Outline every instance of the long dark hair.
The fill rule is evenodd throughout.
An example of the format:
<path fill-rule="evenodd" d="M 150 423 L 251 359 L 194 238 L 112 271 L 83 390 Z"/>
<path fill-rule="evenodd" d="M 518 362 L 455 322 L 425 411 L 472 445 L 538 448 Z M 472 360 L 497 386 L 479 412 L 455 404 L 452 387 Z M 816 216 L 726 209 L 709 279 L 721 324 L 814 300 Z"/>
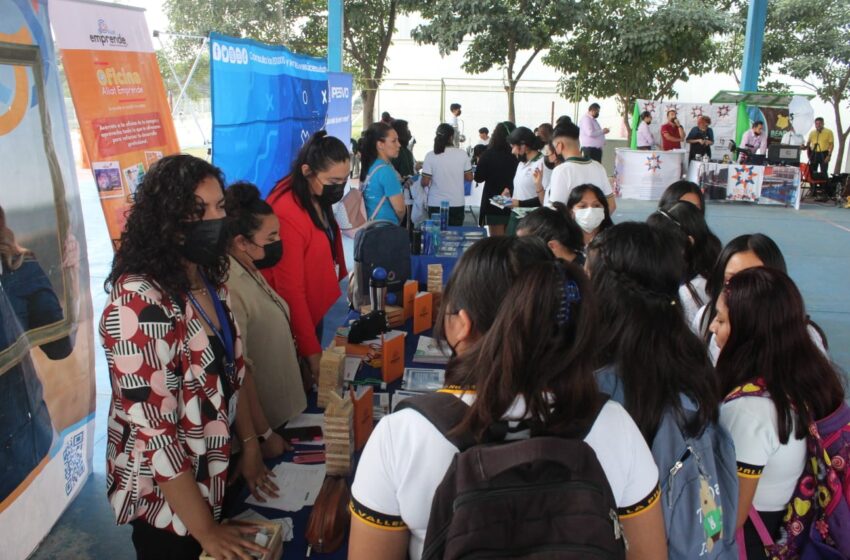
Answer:
<path fill-rule="evenodd" d="M 517 226 L 517 230 L 524 230 L 546 242 L 554 240 L 575 253 L 581 253 L 584 248 L 583 231 L 573 219 L 563 203 L 555 201 L 553 208 L 543 207 L 534 210 L 521 219 Z"/>
<path fill-rule="evenodd" d="M 514 123 L 510 121 L 504 121 L 496 124 L 490 136 L 490 140 L 488 146 L 488 150 L 500 151 L 510 153 L 511 149 L 508 138 L 516 127 Z"/>
<path fill-rule="evenodd" d="M 301 149 L 291 167 L 291 174 L 280 180 L 269 194 L 267 200 L 272 203 L 285 193 L 291 190 L 299 206 L 307 212 L 315 226 L 324 230 L 325 226 L 312 202 L 314 197 L 308 178 L 303 172 L 302 166 L 306 164 L 313 173 L 325 171 L 336 163 L 346 162 L 350 161 L 350 155 L 344 143 L 337 138 L 327 135 L 326 131 L 320 130 L 313 134 Z M 332 230 L 336 228 L 336 222 L 329 206 L 326 210 L 326 216 Z"/>
<path fill-rule="evenodd" d="M 662 194 L 658 204 L 658 209 L 666 210 L 679 203 L 681 198 L 687 194 L 693 194 L 697 196 L 700 202 L 698 209 L 703 216 L 705 215 L 705 201 L 704 194 L 700 188 L 696 183 L 686 180 L 679 180 L 669 185 Z"/>
<path fill-rule="evenodd" d="M 709 327 L 716 314 L 716 304 L 725 284 L 725 271 L 730 259 L 737 253 L 751 251 L 762 261 L 763 265 L 787 273 L 787 268 L 785 260 L 777 244 L 769 237 L 763 234 L 758 233 L 754 234 L 745 234 L 732 239 L 721 251 L 716 261 L 711 274 L 707 277 L 706 292 L 709 298 L 709 302 L 700 324 L 700 332 L 706 342 L 711 338 Z"/>
<path fill-rule="evenodd" d="M 605 216 L 598 229 L 599 233 L 613 226 L 614 224 L 610 215 L 610 210 L 607 198 L 600 188 L 591 184 L 582 184 L 572 189 L 569 194 L 567 201 L 566 207 L 569 212 L 572 212 L 574 208 L 581 200 L 586 192 L 592 192 L 603 207 Z"/>
<path fill-rule="evenodd" d="M 376 122 L 369 126 L 364 132 L 359 145 L 359 150 L 361 154 L 361 170 L 359 178 L 362 186 L 368 175 L 370 167 L 378 158 L 377 143 L 386 139 L 388 133 L 394 129 L 391 126 L 383 122 Z"/>
<path fill-rule="evenodd" d="M 111 270 L 104 283 L 105 290 L 110 292 L 123 274 L 135 274 L 147 276 L 158 284 L 166 293 L 175 296 L 190 290 L 190 283 L 185 271 L 184 261 L 178 247 L 178 241 L 187 233 L 189 222 L 202 218 L 204 210 L 194 192 L 203 180 L 211 177 L 217 180 L 223 189 L 224 177 L 220 169 L 202 159 L 190 155 L 180 154 L 165 157 L 153 164 L 145 175 L 135 194 L 135 202 L 127 214 L 127 222 L 114 257 Z M 211 283 L 217 287 L 225 282 L 229 264 L 227 254 L 223 253 L 213 266 L 199 266 L 200 270 Z"/>
<path fill-rule="evenodd" d="M 470 431 L 480 440 L 486 440 L 489 428 L 500 420 L 518 396 L 524 397 L 533 433 L 565 434 L 583 423 L 585 428 L 601 399 L 593 374 L 595 324 L 593 296 L 581 268 L 552 258 L 540 240 L 527 237 L 491 239 L 479 243 L 463 256 L 444 295 L 442 313 L 463 309 L 469 314 L 480 337 L 474 341 L 468 351 L 452 360 L 447 368 L 447 382 L 475 389 L 477 397 L 457 431 Z M 479 272 L 496 272 L 500 269 L 509 275 L 487 277 L 497 279 L 508 288 L 502 292 L 494 290 L 488 283 L 482 287 Z M 491 324 L 477 323 L 483 315 L 493 316 Z"/>
<path fill-rule="evenodd" d="M 684 429 L 695 437 L 711 422 L 717 421 L 719 398 L 717 384 L 704 346 L 686 323 L 678 296 L 683 259 L 679 243 L 669 232 L 639 222 L 624 222 L 600 234 L 591 242 L 588 252 L 588 270 L 596 293 L 600 314 L 596 328 L 600 335 L 598 367 L 613 365 L 624 386 L 625 405 L 647 441 L 651 443 L 665 410 L 671 408 L 682 415 L 681 395 L 685 395 L 698 405 L 698 412 Z"/>
<path fill-rule="evenodd" d="M 3 267 L 11 270 L 15 270 L 20 267 L 24 260 L 25 256 L 33 254 L 18 244 L 13 231 L 8 227 L 5 212 L 0 205 L 0 260 L 2 260 Z"/>
<path fill-rule="evenodd" d="M 225 191 L 225 208 L 227 215 L 227 228 L 231 242 L 236 236 L 241 235 L 250 239 L 260 227 L 262 222 L 262 217 L 273 214 L 273 209 L 266 201 L 262 199 L 258 188 L 250 182 L 242 181 L 231 184 Z"/>
<path fill-rule="evenodd" d="M 723 292 L 729 315 L 730 333 L 718 359 L 717 370 L 723 392 L 727 394 L 735 388 L 758 377 L 763 378 L 776 409 L 780 444 L 786 444 L 792 432 L 797 440 L 806 436 L 810 424 L 831 414 L 844 399 L 844 390 L 838 374 L 829 361 L 814 344 L 806 328 L 806 313 L 802 297 L 792 280 L 782 271 L 763 266 L 742 271 L 730 279 Z"/>
<path fill-rule="evenodd" d="M 671 227 L 682 236 L 685 261 L 684 279 L 685 284 L 699 306 L 706 303 L 691 282 L 698 276 L 708 279 L 711 275 L 720 250 L 710 242 L 711 231 L 702 215 L 696 206 L 688 202 L 684 201 L 673 205 L 669 209 L 657 211 L 648 217 L 647 223 L 654 227 Z"/>
<path fill-rule="evenodd" d="M 434 141 L 433 150 L 435 154 L 440 154 L 444 153 L 446 148 L 452 146 L 452 142 L 454 135 L 454 129 L 449 123 L 442 123 L 437 127 Z"/>

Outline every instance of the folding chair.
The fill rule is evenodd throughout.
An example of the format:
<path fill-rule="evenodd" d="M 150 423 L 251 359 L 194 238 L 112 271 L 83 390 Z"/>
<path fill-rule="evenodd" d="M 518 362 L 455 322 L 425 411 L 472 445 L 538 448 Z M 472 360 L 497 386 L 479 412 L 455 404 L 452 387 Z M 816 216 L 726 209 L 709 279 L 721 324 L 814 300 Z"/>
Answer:
<path fill-rule="evenodd" d="M 806 191 L 802 198 L 824 198 L 828 195 L 826 194 L 828 179 L 815 179 L 812 175 L 811 169 L 808 163 L 800 163 L 801 177 L 801 187 L 806 190 Z"/>

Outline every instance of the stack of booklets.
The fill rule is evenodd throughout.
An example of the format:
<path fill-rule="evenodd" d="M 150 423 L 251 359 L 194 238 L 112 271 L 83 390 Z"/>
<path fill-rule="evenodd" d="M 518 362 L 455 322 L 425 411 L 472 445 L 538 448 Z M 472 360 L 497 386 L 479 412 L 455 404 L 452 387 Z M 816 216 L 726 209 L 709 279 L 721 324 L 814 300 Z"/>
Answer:
<path fill-rule="evenodd" d="M 448 363 L 450 356 L 449 350 L 443 345 L 433 338 L 426 336 L 420 336 L 418 341 L 417 348 L 414 355 L 413 361 L 418 363 L 433 364 L 444 364 Z"/>
<path fill-rule="evenodd" d="M 352 457 L 354 450 L 354 404 L 348 393 L 343 397 L 336 393 L 330 393 L 324 416 L 324 433 L 326 464 L 327 474 L 334 475 L 347 476 L 351 471 Z"/>

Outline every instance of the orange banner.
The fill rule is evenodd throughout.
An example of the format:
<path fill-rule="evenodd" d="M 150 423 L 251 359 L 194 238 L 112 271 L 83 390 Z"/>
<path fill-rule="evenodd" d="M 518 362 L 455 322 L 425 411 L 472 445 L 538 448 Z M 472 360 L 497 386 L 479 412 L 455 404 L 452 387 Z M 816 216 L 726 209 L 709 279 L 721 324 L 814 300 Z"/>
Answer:
<path fill-rule="evenodd" d="M 51 15 L 84 144 L 97 187 L 113 247 L 117 243 L 124 227 L 126 210 L 132 203 L 136 189 L 152 164 L 163 156 L 179 152 L 179 147 L 164 88 L 143 11 L 136 8 L 77 0 L 53 0 L 50 5 Z"/>

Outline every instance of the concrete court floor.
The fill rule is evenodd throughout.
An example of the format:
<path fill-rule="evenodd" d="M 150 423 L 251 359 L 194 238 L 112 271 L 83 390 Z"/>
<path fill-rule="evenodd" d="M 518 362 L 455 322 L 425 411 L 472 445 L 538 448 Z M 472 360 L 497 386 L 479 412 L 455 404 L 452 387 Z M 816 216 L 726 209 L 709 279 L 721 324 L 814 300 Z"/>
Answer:
<path fill-rule="evenodd" d="M 850 211 L 829 206 L 805 205 L 801 211 L 774 207 L 760 207 L 719 203 L 709 205 L 707 213 L 710 226 L 724 243 L 739 234 L 760 232 L 771 236 L 781 248 L 789 265 L 789 271 L 804 295 L 809 313 L 825 330 L 829 339 L 831 356 L 841 368 L 850 372 Z M 128 560 L 135 558 L 130 540 L 129 527 L 115 527 L 111 510 L 105 496 L 105 462 L 106 418 L 110 390 L 103 352 L 96 352 L 97 404 L 93 473 L 81 492 L 32 556 L 35 560 L 87 560 L 91 559 Z M 96 316 L 106 300 L 101 286 L 111 263 L 111 250 L 91 176 L 80 173 L 79 178 L 83 201 L 93 300 Z M 642 220 L 654 210 L 655 203 L 620 199 L 614 221 Z M 331 312 L 329 324 L 341 323 L 346 307 L 341 301 Z M 351 244 L 345 249 L 350 259 Z"/>

